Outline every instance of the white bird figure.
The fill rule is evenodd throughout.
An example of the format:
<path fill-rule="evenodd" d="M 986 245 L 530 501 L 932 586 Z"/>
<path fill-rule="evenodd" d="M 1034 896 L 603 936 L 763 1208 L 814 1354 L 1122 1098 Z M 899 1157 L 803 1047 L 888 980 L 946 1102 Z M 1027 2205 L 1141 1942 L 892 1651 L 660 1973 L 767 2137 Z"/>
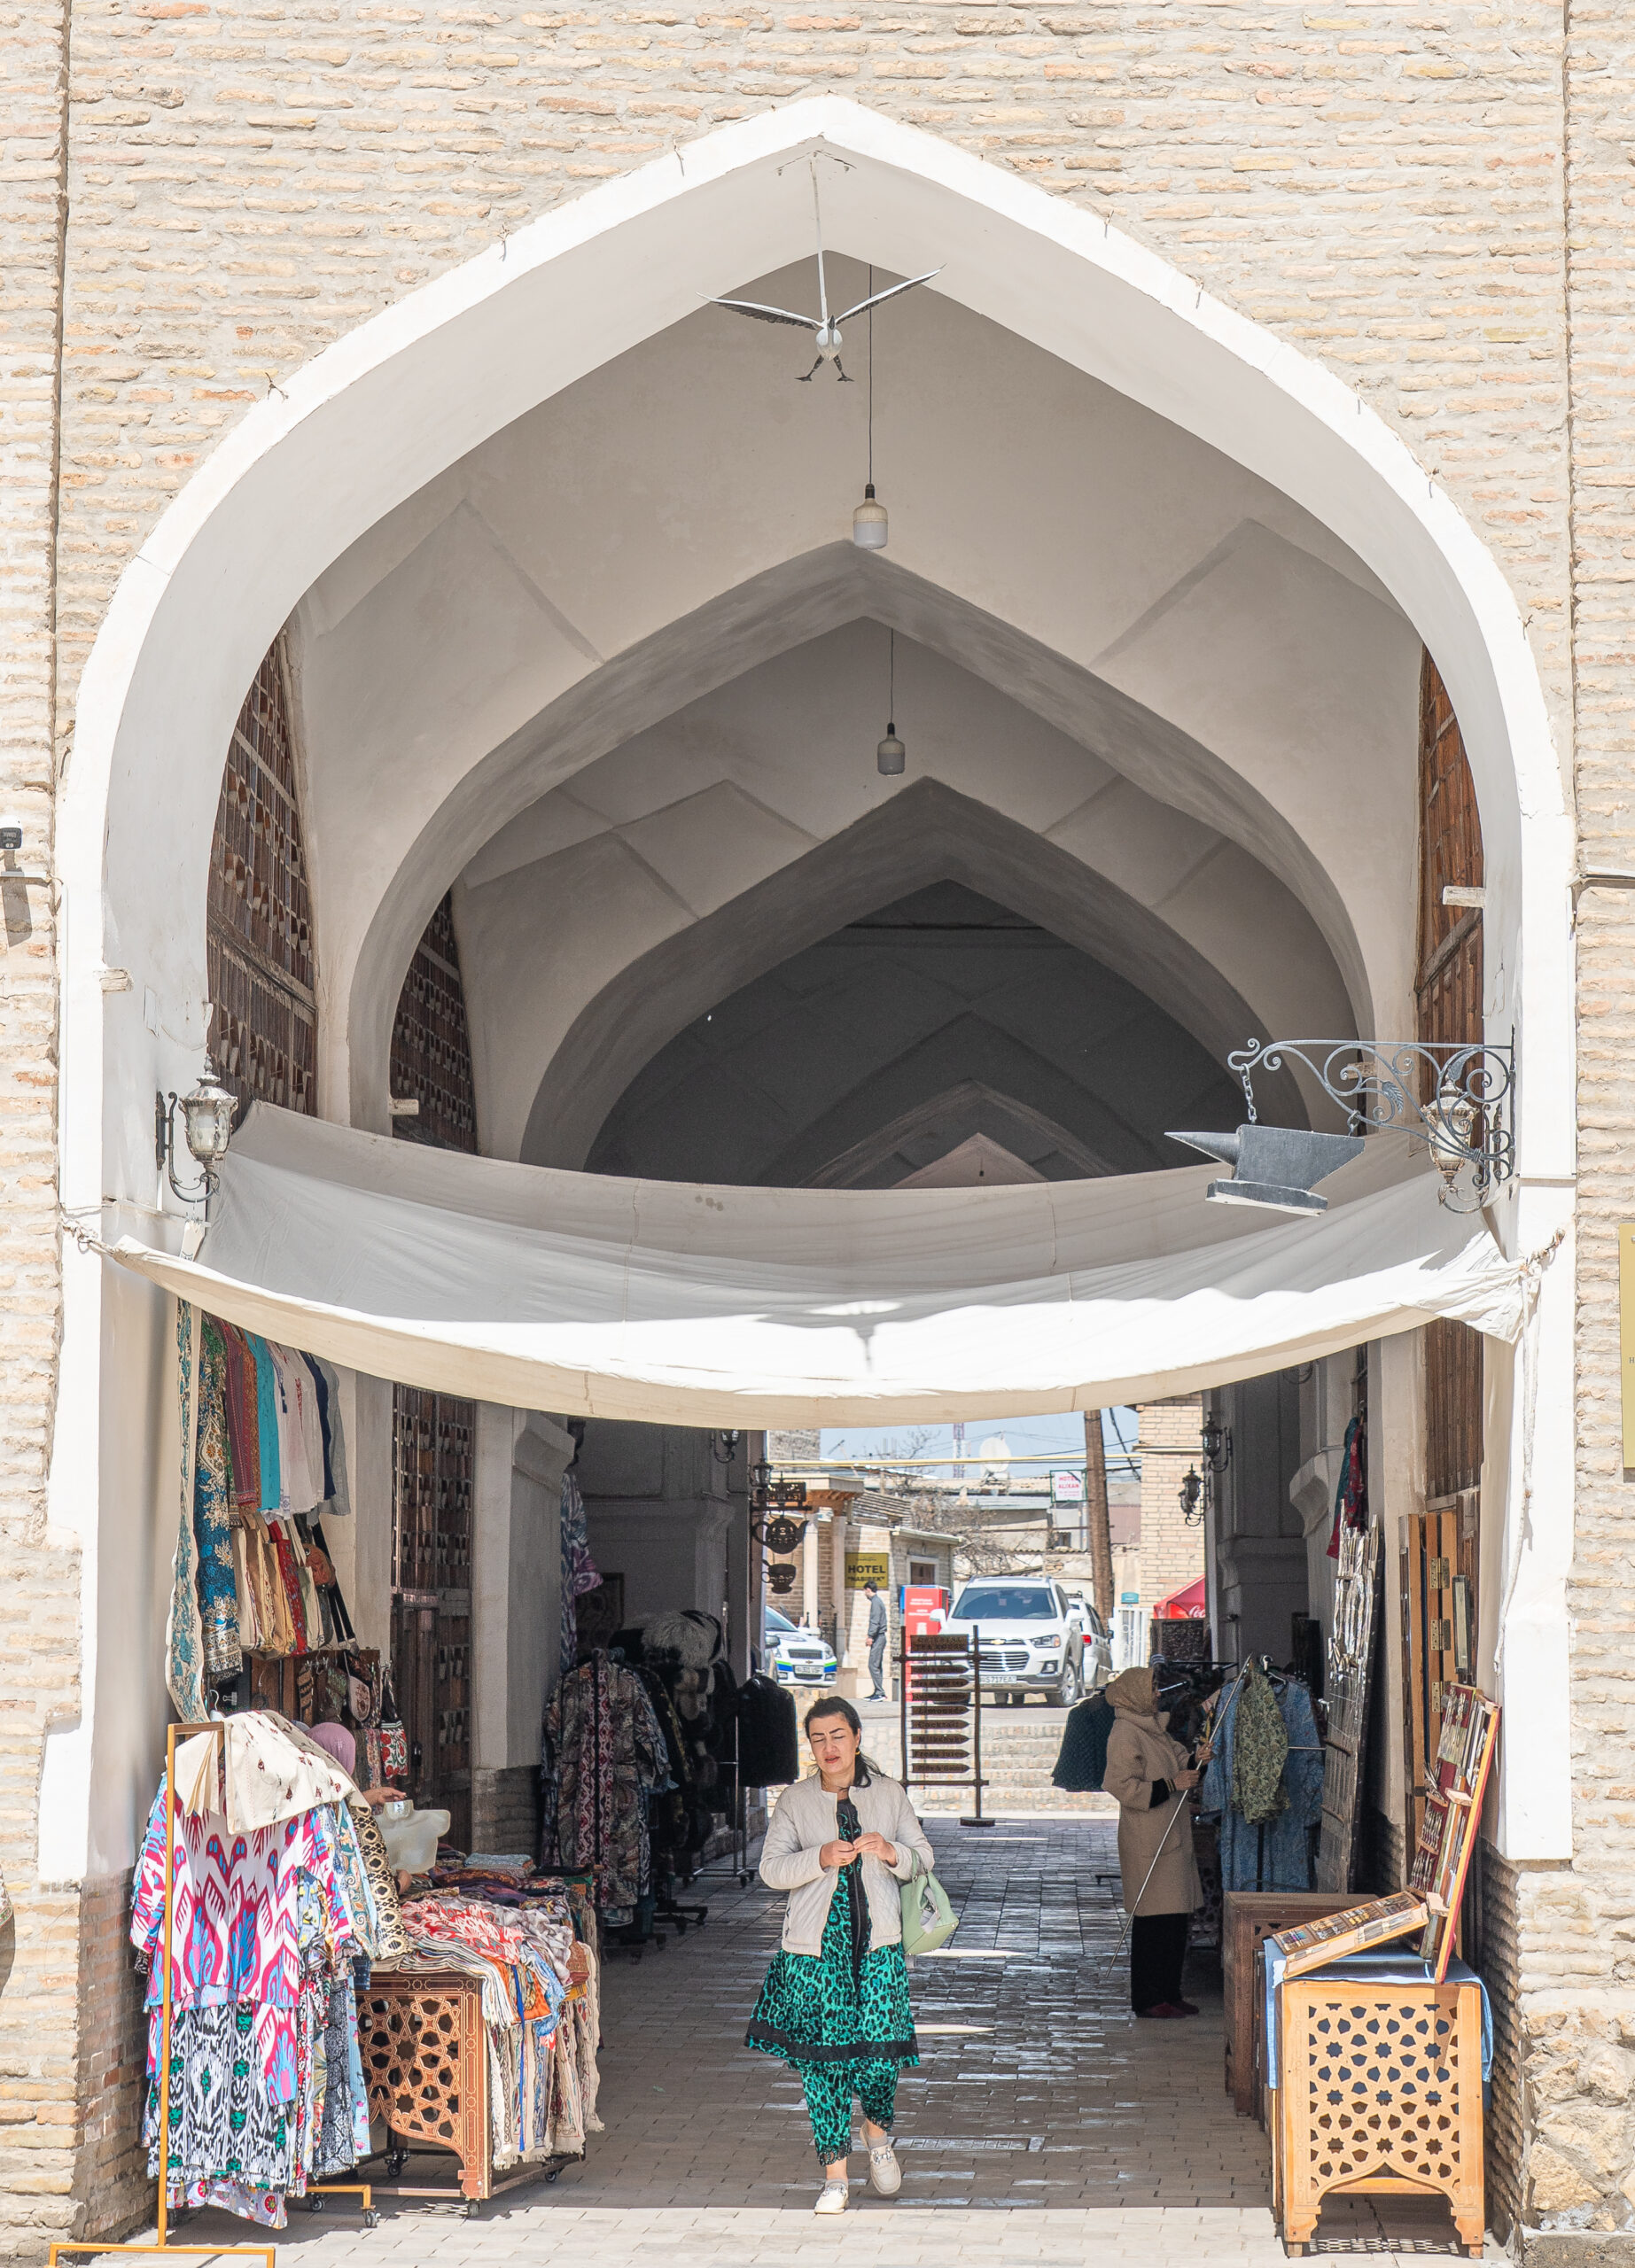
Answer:
<path fill-rule="evenodd" d="M 931 279 L 941 268 L 906 280 L 877 292 L 833 317 L 829 311 L 815 155 L 811 163 L 817 240 L 816 249 L 820 312 L 815 317 L 755 302 L 733 299 L 710 299 L 705 301 L 759 321 L 787 324 L 814 331 L 818 359 L 798 382 L 809 383 L 825 361 L 833 362 L 840 383 L 851 383 L 840 363 L 841 326 L 890 299 Z"/>

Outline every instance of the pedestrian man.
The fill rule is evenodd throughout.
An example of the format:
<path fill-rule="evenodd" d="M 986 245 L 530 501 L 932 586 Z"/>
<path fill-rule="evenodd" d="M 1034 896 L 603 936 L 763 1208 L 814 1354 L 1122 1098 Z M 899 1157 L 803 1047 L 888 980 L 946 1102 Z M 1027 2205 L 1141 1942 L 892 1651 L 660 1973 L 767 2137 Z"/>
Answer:
<path fill-rule="evenodd" d="M 872 1686 L 871 1699 L 878 1700 L 886 1698 L 883 1677 L 888 1628 L 887 1609 L 876 1583 L 871 1581 L 866 1583 L 865 1589 L 869 1603 L 868 1625 L 868 1664 Z"/>

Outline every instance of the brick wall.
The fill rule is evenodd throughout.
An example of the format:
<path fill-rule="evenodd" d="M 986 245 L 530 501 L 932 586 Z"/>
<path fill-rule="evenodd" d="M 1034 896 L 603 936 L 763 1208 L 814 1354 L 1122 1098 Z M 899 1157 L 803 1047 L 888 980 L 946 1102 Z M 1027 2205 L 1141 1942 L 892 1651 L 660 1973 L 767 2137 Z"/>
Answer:
<path fill-rule="evenodd" d="M 145 2222 L 153 2211 L 157 2186 L 149 2180 L 139 2134 L 146 2058 L 146 2021 L 142 2003 L 143 1982 L 128 1938 L 132 1877 L 122 1875 L 86 1888 L 81 1907 L 79 2084 L 82 2122 L 76 2198 L 82 2208 L 80 2227 L 105 2235 L 122 2233 Z"/>
<path fill-rule="evenodd" d="M 712 127 L 811 92 L 837 91 L 942 136 L 1133 230 L 1250 315 L 1321 354 L 1401 429 L 1476 521 L 1509 572 L 1566 716 L 1559 5 L 1385 5 L 1325 12 L 1174 0 L 953 7 L 940 4 L 641 9 L 588 0 L 561 9 L 509 0 L 479 10 L 271 4 L 249 14 L 207 0 L 83 0 L 76 10 L 64 431 L 62 726 L 109 590 L 141 535 L 249 402 L 326 343 L 535 214 Z"/>
<path fill-rule="evenodd" d="M 1577 1300 L 1576 1550 L 1568 1600 L 1574 1634 L 1573 1781 L 1577 1855 L 1571 1872 L 1522 1876 L 1519 1887 L 1519 1953 L 1526 2081 L 1538 2139 L 1530 2151 L 1527 2221 L 1537 2225 L 1635 2229 L 1635 2124 L 1631 2116 L 1635 1985 L 1629 1949 L 1635 1922 L 1635 1822 L 1628 1762 L 1631 1662 L 1635 1660 L 1635 1592 L 1630 1553 L 1631 1480 L 1621 1464 L 1616 1224 L 1633 1216 L 1629 1129 L 1635 1121 L 1635 897 L 1589 889 L 1579 901 Z M 1630 229 L 1630 110 L 1635 97 L 1635 20 L 1623 7 L 1574 3 L 1567 12 L 1567 182 L 1573 251 L 1569 270 L 1569 346 L 1576 789 L 1584 869 L 1635 866 L 1635 812 L 1630 796 L 1634 616 L 1629 568 L 1635 548 L 1635 363 L 1630 353 L 1628 283 L 1617 274 L 1612 247 Z"/>
<path fill-rule="evenodd" d="M 1486 2129 L 1486 2151 L 1490 2225 L 1505 2235 L 1521 2217 L 1522 2170 L 1525 2159 L 1522 2048 L 1517 2008 L 1520 1981 L 1519 1872 L 1484 1839 L 1479 1842 L 1466 1901 L 1466 1955 L 1489 1984 L 1494 2026 L 1494 2063 Z"/>
<path fill-rule="evenodd" d="M 1187 1525 L 1180 1500 L 1182 1482 L 1189 1468 L 1203 1471 L 1199 1440 L 1202 1402 L 1198 1395 L 1141 1405 L 1138 1410 L 1141 1457 L 1141 1583 L 1144 1614 L 1161 1599 L 1195 1581 L 1204 1573 L 1204 1531 L 1201 1525 Z"/>
<path fill-rule="evenodd" d="M 540 1774 L 536 1766 L 526 1765 L 473 1769 L 471 1797 L 471 1849 L 489 1852 L 537 1852 L 540 1846 L 541 1821 Z"/>
<path fill-rule="evenodd" d="M 6 1580 L 0 1586 L 0 1859 L 17 1910 L 0 1943 L 0 2259 L 43 2257 L 50 2235 L 70 2233 L 75 2142 L 77 1892 L 38 1885 L 36 1799 L 46 1726 L 71 1720 L 78 1709 L 78 1555 L 46 1541 L 43 1484 L 54 1396 L 58 1305 L 55 1198 L 55 969 L 52 893 L 30 883 L 0 881 L 0 1526 Z M 19 873 L 47 872 L 51 853 L 58 377 L 66 86 L 63 7 L 24 0 L 5 12 L 4 260 L 0 267 L 0 813 L 24 829 Z"/>

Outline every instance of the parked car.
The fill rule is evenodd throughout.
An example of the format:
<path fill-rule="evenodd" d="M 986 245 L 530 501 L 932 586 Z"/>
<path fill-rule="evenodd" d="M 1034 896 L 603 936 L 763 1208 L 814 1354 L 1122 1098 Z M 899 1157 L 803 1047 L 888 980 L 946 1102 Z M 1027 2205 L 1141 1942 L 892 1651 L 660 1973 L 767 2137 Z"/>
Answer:
<path fill-rule="evenodd" d="M 1112 1634 L 1080 1586 L 1062 1585 L 1070 1608 L 1078 1608 L 1083 1624 L 1083 1649 L 1081 1670 L 1081 1689 L 1087 1695 L 1099 1690 L 1109 1682 L 1114 1673 Z"/>
<path fill-rule="evenodd" d="M 796 1624 L 770 1605 L 764 1612 L 762 1656 L 769 1674 L 780 1683 L 797 1685 L 832 1685 L 837 1673 L 837 1658 L 819 1632 Z"/>
<path fill-rule="evenodd" d="M 1070 1706 L 1080 1697 L 1085 1673 L 1086 1624 L 1083 1611 L 1071 1604 L 1060 1583 L 1039 1579 L 1011 1580 L 986 1578 L 966 1584 L 945 1627 L 950 1635 L 981 1631 L 980 1684 L 995 1697 L 1024 1702 L 1029 1692 L 1039 1692 L 1049 1701 Z M 1092 1675 L 1097 1665 L 1092 1650 Z"/>

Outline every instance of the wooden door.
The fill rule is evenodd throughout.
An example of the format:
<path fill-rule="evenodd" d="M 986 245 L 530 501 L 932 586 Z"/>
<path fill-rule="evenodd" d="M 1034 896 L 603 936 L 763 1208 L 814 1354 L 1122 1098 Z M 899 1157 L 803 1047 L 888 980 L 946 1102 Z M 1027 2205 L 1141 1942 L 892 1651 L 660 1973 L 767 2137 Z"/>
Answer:
<path fill-rule="evenodd" d="M 208 1045 L 222 1080 L 244 1106 L 259 1098 L 296 1112 L 315 1113 L 316 977 L 285 660 L 281 638 L 265 656 L 236 722 L 224 769 L 213 841 L 207 892 L 206 953 L 211 1006 Z"/>
<path fill-rule="evenodd" d="M 394 1688 L 408 1740 L 409 1789 L 418 1805 L 444 1806 L 452 1814 L 448 1837 L 463 1848 L 470 1848 L 471 1795 L 471 1690 L 470 1684 L 471 1510 L 475 1405 L 468 1401 L 399 1386 L 393 1394 L 393 1655 Z"/>
<path fill-rule="evenodd" d="M 1425 1329 L 1425 1511 L 1405 1519 L 1400 1541 L 1407 1842 L 1410 1858 L 1418 1837 L 1428 1766 L 1440 1736 L 1443 1690 L 1449 1682 L 1475 1676 L 1481 1477 L 1483 1449 L 1483 1340 L 1465 1324 L 1438 1320 Z M 1456 718 L 1434 664 L 1427 653 L 1421 668 L 1419 963 L 1416 988 L 1419 1038 L 1429 1042 L 1475 1043 L 1483 1037 L 1483 931 L 1481 906 L 1444 904 L 1444 890 L 1479 890 L 1485 877 L 1481 831 L 1473 783 Z"/>

